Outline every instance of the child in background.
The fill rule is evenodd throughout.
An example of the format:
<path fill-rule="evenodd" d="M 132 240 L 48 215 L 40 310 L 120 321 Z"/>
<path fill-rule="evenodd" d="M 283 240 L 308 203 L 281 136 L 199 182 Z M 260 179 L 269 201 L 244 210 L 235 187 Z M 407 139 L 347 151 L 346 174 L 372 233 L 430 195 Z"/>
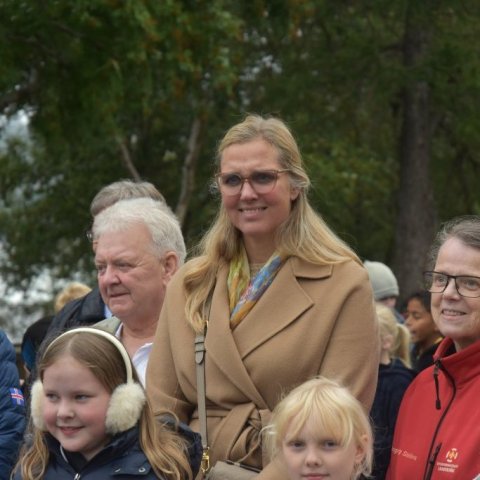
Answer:
<path fill-rule="evenodd" d="M 34 426 L 33 443 L 22 452 L 15 471 L 14 480 L 46 480 L 64 478 L 79 478 L 86 479 L 131 478 L 175 480 L 191 479 L 192 475 L 186 456 L 186 447 L 181 437 L 155 420 L 127 353 L 121 342 L 112 335 L 102 330 L 84 327 L 68 331 L 58 337 L 48 345 L 38 365 L 39 379 L 33 384 L 31 398 L 31 413 Z"/>
<path fill-rule="evenodd" d="M 24 393 L 28 396 L 30 387 L 29 382 L 32 370 L 34 371 L 38 351 L 46 336 L 49 327 L 54 316 L 50 316 L 46 316 L 39 319 L 29 326 L 24 333 L 21 345 L 21 351 L 23 362 L 24 371 L 22 372 L 26 380 L 27 380 Z"/>
<path fill-rule="evenodd" d="M 88 286 L 80 282 L 69 282 L 56 296 L 54 302 L 54 310 L 55 314 L 59 313 L 65 305 L 73 300 L 83 297 L 89 293 L 92 289 Z"/>
<path fill-rule="evenodd" d="M 29 326 L 24 333 L 21 345 L 21 352 L 23 360 L 24 370 L 19 375 L 25 379 L 21 383 L 24 396 L 27 405 L 29 404 L 30 384 L 35 377 L 35 367 L 37 354 L 42 343 L 46 338 L 48 330 L 54 317 L 53 315 L 48 315 L 39 319 Z M 85 284 L 78 282 L 71 282 L 64 287 L 56 296 L 54 300 L 54 313 L 56 314 L 69 302 L 74 299 L 84 296 L 92 289 Z"/>
<path fill-rule="evenodd" d="M 405 314 L 405 326 L 409 329 L 413 346 L 411 350 L 411 359 L 413 368 L 417 373 L 433 364 L 433 356 L 439 344 L 443 338 L 433 320 L 431 313 L 431 295 L 429 291 L 420 291 L 411 295 L 407 300 L 407 308 Z"/>
<path fill-rule="evenodd" d="M 402 398 L 407 388 L 416 375 L 410 368 L 410 336 L 406 327 L 398 323 L 391 309 L 377 302 L 376 308 L 379 325 L 379 331 L 381 346 L 381 351 L 377 389 L 371 411 L 375 437 L 373 479 L 378 480 L 384 480 L 389 463 L 395 424 Z"/>
<path fill-rule="evenodd" d="M 327 478 L 331 480 L 351 480 L 360 478 L 361 474 L 369 475 L 371 469 L 373 440 L 370 424 L 362 406 L 348 390 L 337 383 L 322 376 L 306 382 L 293 390 L 277 406 L 273 412 L 270 425 L 264 430 L 266 444 L 272 458 L 283 463 L 291 480 L 303 480 L 307 478 Z"/>

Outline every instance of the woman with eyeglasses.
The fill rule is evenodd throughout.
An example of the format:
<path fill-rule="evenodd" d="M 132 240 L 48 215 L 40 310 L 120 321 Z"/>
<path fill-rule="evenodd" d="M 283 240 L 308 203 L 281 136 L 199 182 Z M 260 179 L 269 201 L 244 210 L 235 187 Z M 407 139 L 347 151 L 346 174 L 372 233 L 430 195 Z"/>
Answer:
<path fill-rule="evenodd" d="M 395 430 L 390 465 L 387 480 L 406 479 L 440 480 L 445 479 L 480 479 L 480 216 L 469 216 L 455 219 L 447 223 L 438 234 L 432 250 L 433 270 L 424 273 L 426 287 L 431 293 L 431 312 L 438 329 L 445 337 L 434 354 L 434 365 L 422 371 L 410 386 L 403 398 Z"/>
<path fill-rule="evenodd" d="M 221 460 L 235 461 L 257 469 L 265 468 L 258 479 L 288 479 L 286 472 L 276 464 L 265 465 L 262 460 L 261 429 L 267 423 L 271 412 L 283 395 L 301 383 L 317 375 L 334 378 L 349 388 L 368 411 L 374 396 L 377 378 L 379 351 L 372 292 L 367 273 L 355 253 L 337 237 L 308 203 L 307 192 L 310 184 L 296 143 L 288 127 L 278 119 L 250 115 L 228 131 L 219 145 L 215 181 L 221 200 L 217 218 L 201 242 L 199 256 L 190 261 L 178 272 L 169 285 L 147 371 L 147 390 L 157 415 L 167 408 L 198 431 L 197 384 L 195 369 L 194 341 L 197 334 L 205 334 L 206 407 L 210 466 Z"/>

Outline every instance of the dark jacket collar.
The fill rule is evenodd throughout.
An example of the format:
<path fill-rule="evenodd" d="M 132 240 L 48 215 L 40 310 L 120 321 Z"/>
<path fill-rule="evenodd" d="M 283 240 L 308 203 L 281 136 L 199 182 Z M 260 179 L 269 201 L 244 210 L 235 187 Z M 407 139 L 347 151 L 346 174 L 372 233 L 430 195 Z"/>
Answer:
<path fill-rule="evenodd" d="M 139 464 L 149 463 L 139 446 L 138 439 L 139 434 L 138 427 L 133 428 L 114 436 L 104 448 L 88 462 L 80 453 L 74 452 L 68 452 L 63 450 L 58 440 L 48 433 L 45 435 L 47 444 L 50 452 L 58 463 L 66 467 L 68 466 L 77 473 L 79 473 L 93 465 L 97 468 L 102 465 L 108 464 L 137 449 L 140 454 L 133 464 L 131 456 L 129 456 L 128 463 L 129 467 L 137 468 Z M 116 462 L 117 466 L 122 462 Z"/>

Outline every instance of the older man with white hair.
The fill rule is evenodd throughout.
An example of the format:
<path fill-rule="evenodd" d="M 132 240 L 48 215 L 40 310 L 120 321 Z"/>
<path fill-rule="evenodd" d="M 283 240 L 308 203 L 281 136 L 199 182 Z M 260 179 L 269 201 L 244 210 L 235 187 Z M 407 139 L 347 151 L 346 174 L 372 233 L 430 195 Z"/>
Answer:
<path fill-rule="evenodd" d="M 119 201 L 101 212 L 95 217 L 92 229 L 99 289 L 103 300 L 113 314 L 112 318 L 99 322 L 95 326 L 112 332 L 120 339 L 126 348 L 144 385 L 146 367 L 163 302 L 167 285 L 173 275 L 184 261 L 186 254 L 185 245 L 178 220 L 166 204 L 147 198 L 139 198 Z"/>

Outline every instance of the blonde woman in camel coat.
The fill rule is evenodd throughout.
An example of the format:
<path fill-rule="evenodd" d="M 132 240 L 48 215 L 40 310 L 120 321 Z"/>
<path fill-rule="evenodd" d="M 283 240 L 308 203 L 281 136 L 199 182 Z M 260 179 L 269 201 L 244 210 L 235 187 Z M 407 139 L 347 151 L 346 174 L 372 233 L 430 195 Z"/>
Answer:
<path fill-rule="evenodd" d="M 350 389 L 369 411 L 375 392 L 379 356 L 378 339 L 371 286 L 366 272 L 355 254 L 328 227 L 309 205 L 306 195 L 309 184 L 295 140 L 283 122 L 251 115 L 228 131 L 219 147 L 219 173 L 217 181 L 222 200 L 218 218 L 202 242 L 200 255 L 186 264 L 174 277 L 169 284 L 147 370 L 147 391 L 157 416 L 170 409 L 195 430 L 199 431 L 194 350 L 195 335 L 204 332 L 207 317 L 205 376 L 206 380 L 207 416 L 211 464 L 228 459 L 263 469 L 257 479 L 287 479 L 283 465 L 263 459 L 260 432 L 279 400 L 294 387 L 318 374 L 337 380 Z M 270 266 L 267 285 L 242 317 L 231 313 L 246 289 L 234 289 L 239 264 L 247 272 L 248 286 Z M 278 259 L 279 266 L 274 269 L 272 259 Z"/>

